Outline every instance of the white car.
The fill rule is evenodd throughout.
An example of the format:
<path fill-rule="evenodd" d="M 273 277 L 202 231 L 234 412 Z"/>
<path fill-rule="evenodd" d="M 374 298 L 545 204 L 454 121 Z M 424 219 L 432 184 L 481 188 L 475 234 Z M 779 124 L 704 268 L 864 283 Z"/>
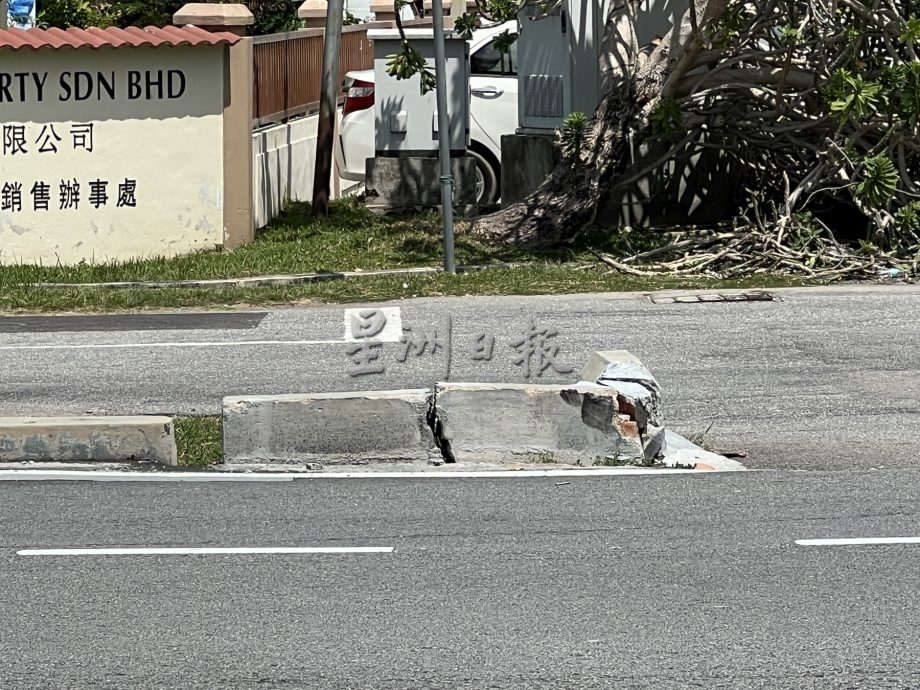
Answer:
<path fill-rule="evenodd" d="M 477 30 L 470 40 L 471 86 L 470 129 L 470 144 L 467 152 L 477 161 L 477 197 L 480 204 L 494 203 L 500 198 L 501 164 L 501 136 L 515 133 L 518 122 L 517 77 L 517 41 L 505 55 L 495 48 L 495 39 L 506 30 L 517 33 L 516 21 Z M 336 158 L 341 177 L 348 180 L 365 182 L 365 160 L 375 156 L 374 71 L 350 71 L 346 76 L 347 94 L 342 111 L 339 144 L 336 148 Z"/>

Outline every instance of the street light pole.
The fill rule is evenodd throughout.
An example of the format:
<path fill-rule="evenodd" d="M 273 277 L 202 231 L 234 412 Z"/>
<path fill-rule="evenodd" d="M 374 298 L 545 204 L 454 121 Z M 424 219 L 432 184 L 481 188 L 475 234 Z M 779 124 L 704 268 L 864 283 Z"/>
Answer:
<path fill-rule="evenodd" d="M 0 29 L 4 29 L 8 28 L 8 0 L 0 0 Z"/>
<path fill-rule="evenodd" d="M 436 100 L 438 120 L 439 159 L 442 207 L 442 219 L 445 271 L 449 274 L 456 274 L 454 251 L 453 200 L 454 181 L 451 172 L 451 165 L 449 145 L 449 114 L 447 108 L 445 43 L 444 30 L 443 5 L 442 0 L 432 0 L 432 12 L 434 39 L 436 90 Z"/>

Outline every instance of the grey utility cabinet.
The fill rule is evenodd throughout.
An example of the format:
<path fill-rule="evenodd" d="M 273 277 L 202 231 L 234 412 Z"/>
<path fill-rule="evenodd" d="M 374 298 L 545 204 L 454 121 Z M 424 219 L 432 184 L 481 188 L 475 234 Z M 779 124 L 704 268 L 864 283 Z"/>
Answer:
<path fill-rule="evenodd" d="M 401 52 L 401 40 L 397 30 L 369 30 L 368 38 L 374 42 L 375 106 L 375 148 L 378 156 L 395 155 L 427 155 L 438 150 L 438 134 L 436 96 L 434 91 L 422 95 L 420 91 L 420 79 L 418 75 L 406 80 L 399 80 L 387 74 L 388 56 Z M 448 143 L 453 154 L 466 152 L 469 141 L 470 120 L 469 103 L 470 97 L 469 86 L 470 70 L 468 42 L 453 32 L 445 32 L 447 98 L 450 127 Z M 406 34 L 412 46 L 421 53 L 434 74 L 434 50 L 433 31 L 424 29 L 406 29 Z"/>
<path fill-rule="evenodd" d="M 518 40 L 518 78 L 519 124 L 522 130 L 552 130 L 561 126 L 565 117 L 573 112 L 583 112 L 590 116 L 595 111 L 601 96 L 601 76 L 599 66 L 604 35 L 604 25 L 611 0 L 564 0 L 550 16 L 541 15 L 539 5 L 527 3 L 520 13 L 520 34 Z M 662 36 L 669 31 L 680 11 L 675 0 L 645 0 L 636 10 L 636 39 L 640 47 L 648 45 L 656 36 Z"/>

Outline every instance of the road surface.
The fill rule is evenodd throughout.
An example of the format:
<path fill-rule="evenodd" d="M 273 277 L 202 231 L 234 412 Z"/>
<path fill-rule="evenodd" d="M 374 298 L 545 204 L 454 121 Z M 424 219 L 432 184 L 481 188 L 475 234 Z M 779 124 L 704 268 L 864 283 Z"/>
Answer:
<path fill-rule="evenodd" d="M 442 340 L 450 316 L 451 344 L 450 380 L 525 382 L 513 342 L 533 326 L 558 330 L 557 370 L 579 370 L 593 349 L 627 349 L 640 357 L 664 386 L 666 419 L 672 429 L 690 435 L 710 429 L 706 441 L 722 449 L 746 451 L 748 467 L 828 469 L 916 466 L 920 448 L 920 287 L 900 286 L 775 290 L 776 302 L 654 304 L 641 295 L 595 295 L 407 300 L 395 303 L 382 351 L 383 375 L 349 376 L 344 306 L 222 313 L 119 317 L 13 317 L 0 319 L 0 415 L 184 413 L 217 414 L 223 395 L 284 393 L 424 387 L 446 376 L 443 354 L 410 355 L 400 363 L 399 326 L 422 330 L 432 342 L 437 328 Z M 490 360 L 474 359 L 476 336 L 495 337 Z M 563 382 L 573 380 L 550 367 L 536 382 Z"/>
<path fill-rule="evenodd" d="M 3 576 L 0 618 L 0 688 L 238 688 L 587 690 L 593 688 L 765 690 L 920 688 L 916 638 L 919 622 L 920 545 L 800 546 L 800 539 L 920 536 L 920 470 L 829 472 L 777 472 L 585 479 L 301 479 L 284 483 L 184 483 L 0 482 L 0 560 Z M 204 555 L 17 555 L 33 549 L 292 547 L 391 547 L 379 553 Z"/>

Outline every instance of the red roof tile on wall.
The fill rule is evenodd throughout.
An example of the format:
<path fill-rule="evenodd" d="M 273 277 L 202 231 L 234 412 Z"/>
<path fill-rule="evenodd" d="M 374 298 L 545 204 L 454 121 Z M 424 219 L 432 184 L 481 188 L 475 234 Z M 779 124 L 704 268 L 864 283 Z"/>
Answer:
<path fill-rule="evenodd" d="M 58 28 L 42 29 L 12 29 L 0 30 L 0 50 L 40 49 L 89 48 L 133 46 L 133 47 L 184 46 L 235 44 L 240 40 L 240 36 L 227 32 L 210 32 L 194 26 L 175 27 L 171 26 L 162 28 L 154 27 L 141 28 L 131 27 L 125 29 L 113 28 L 102 29 L 98 28 L 79 29 L 75 28 L 64 30 Z"/>

